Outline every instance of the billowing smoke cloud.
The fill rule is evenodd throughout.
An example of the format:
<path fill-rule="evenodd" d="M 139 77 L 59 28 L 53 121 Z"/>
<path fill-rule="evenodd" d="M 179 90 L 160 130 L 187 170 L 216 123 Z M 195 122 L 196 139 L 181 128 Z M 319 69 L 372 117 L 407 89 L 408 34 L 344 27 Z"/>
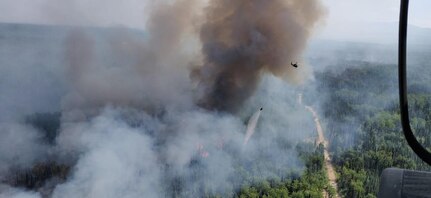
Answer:
<path fill-rule="evenodd" d="M 79 142 L 75 139 L 73 143 L 77 143 L 75 150 L 81 150 L 85 153 L 78 161 L 76 165 L 77 169 L 72 180 L 62 185 L 59 185 L 54 192 L 53 197 L 138 197 L 144 195 L 148 197 L 159 197 L 158 193 L 162 190 L 159 182 L 160 171 L 156 154 L 152 149 L 152 139 L 145 133 L 149 132 L 142 128 L 132 128 L 121 120 L 117 121 L 118 113 L 110 108 L 103 112 L 90 123 L 86 122 L 70 125 L 65 132 L 70 133 L 79 133 Z"/>
<path fill-rule="evenodd" d="M 305 47 L 307 40 L 315 24 L 322 15 L 322 10 L 319 1 L 315 0 L 296 1 L 276 0 L 240 0 L 236 1 L 226 0 L 212 0 L 206 10 L 206 18 L 200 30 L 200 37 L 204 59 L 204 65 L 193 72 L 193 77 L 197 79 L 201 84 L 204 94 L 200 101 L 205 108 L 233 112 L 237 111 L 245 100 L 253 94 L 263 73 L 268 72 L 291 81 L 297 81 L 303 77 L 295 76 L 298 72 L 290 66 L 291 61 L 297 61 L 301 59 L 301 54 Z"/>
<path fill-rule="evenodd" d="M 158 107 L 171 104 L 187 106 L 191 97 L 188 73 L 186 66 L 189 59 L 181 51 L 183 40 L 187 32 L 191 31 L 192 16 L 197 5 L 194 0 L 180 0 L 170 5 L 156 3 L 149 19 L 145 34 L 120 28 L 115 28 L 101 37 L 96 31 L 75 30 L 66 39 L 66 59 L 68 74 L 71 90 L 63 100 L 63 110 L 67 113 L 63 116 L 80 117 L 84 115 L 78 110 L 84 110 L 88 113 L 107 104 L 143 108 L 154 111 Z"/>
<path fill-rule="evenodd" d="M 321 14 L 321 9 L 317 0 L 285 1 L 278 0 L 220 1 L 211 0 L 206 4 L 197 0 L 158 1 L 152 4 L 145 30 L 131 29 L 119 27 L 104 28 L 62 27 L 61 43 L 63 56 L 55 55 L 55 66 L 61 68 L 55 76 L 60 76 L 61 82 L 55 95 L 58 100 L 55 104 L 61 113 L 60 127 L 51 145 L 41 141 L 43 132 L 19 122 L 8 125 L 0 125 L 0 141 L 6 148 L 20 148 L 11 153 L 0 152 L 0 179 L 14 167 L 27 168 L 45 158 L 70 167 L 66 179 L 59 181 L 54 179 L 41 184 L 48 192 L 33 188 L 36 192 L 23 191 L 11 182 L 5 182 L 8 186 L 0 187 L 0 196 L 37 197 L 42 196 L 65 197 L 199 197 L 206 195 L 231 195 L 222 193 L 238 190 L 244 181 L 249 181 L 256 176 L 263 178 L 273 178 L 294 169 L 301 169 L 302 165 L 294 150 L 295 143 L 314 132 L 313 120 L 306 111 L 297 105 L 294 87 L 281 80 L 296 81 L 303 78 L 303 68 L 295 69 L 290 66 L 290 62 L 300 60 L 302 51 L 316 21 Z M 263 106 L 265 110 L 254 128 L 254 136 L 248 140 L 247 148 L 242 147 L 246 131 L 245 121 L 257 108 Z M 37 110 L 47 106 L 44 102 Z M 54 107 L 45 112 L 53 112 Z"/>

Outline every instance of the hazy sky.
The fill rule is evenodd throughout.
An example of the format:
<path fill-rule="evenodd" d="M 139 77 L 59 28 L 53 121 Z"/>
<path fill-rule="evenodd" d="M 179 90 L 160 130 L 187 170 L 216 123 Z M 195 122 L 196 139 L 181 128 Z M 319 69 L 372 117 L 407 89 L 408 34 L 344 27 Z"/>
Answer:
<path fill-rule="evenodd" d="M 145 18 L 150 10 L 146 10 L 147 3 L 152 0 L 125 0 L 121 1 L 115 0 L 0 0 L 0 22 L 15 22 L 28 23 L 86 25 L 96 25 L 100 26 L 115 25 L 123 25 L 140 28 L 144 28 L 145 24 Z M 397 22 L 399 13 L 399 0 L 322 0 L 323 4 L 327 7 L 328 14 L 324 24 L 319 29 L 317 36 L 328 38 L 340 38 L 357 34 L 358 36 L 365 30 L 369 29 L 369 23 L 390 22 Z M 431 0 L 410 0 L 410 23 L 418 26 L 431 28 Z"/>
<path fill-rule="evenodd" d="M 51 23 L 60 23 L 64 22 L 71 23 L 79 23 L 83 22 L 100 24 L 104 25 L 113 24 L 121 24 L 139 26 L 143 24 L 145 13 L 145 2 L 151 2 L 146 0 L 126 0 L 122 1 L 114 0 L 0 0 L 0 22 L 7 22 Z M 322 0 L 329 10 L 329 16 L 327 21 L 327 25 L 360 22 L 392 22 L 397 21 L 399 5 L 399 0 Z M 410 18 L 412 24 L 425 27 L 431 27 L 431 8 L 431 0 L 411 0 L 411 13 Z"/>
<path fill-rule="evenodd" d="M 148 14 L 145 8 L 149 1 L 149 0 L 70 0 L 0 0 L 0 22 L 36 23 L 41 24 L 57 24 L 80 25 L 95 25 L 99 26 L 122 25 L 137 27 L 143 27 L 145 24 L 145 18 Z"/>
<path fill-rule="evenodd" d="M 396 41 L 397 31 L 397 23 L 399 19 L 400 0 L 323 0 L 324 5 L 327 7 L 328 13 L 325 23 L 318 31 L 317 38 L 357 41 L 391 43 Z M 431 28 L 431 0 L 410 0 L 409 21 L 410 24 L 422 27 Z"/>
<path fill-rule="evenodd" d="M 332 24 L 339 23 L 337 24 L 356 22 L 368 23 L 369 22 L 398 22 L 400 1 L 398 0 L 323 0 L 329 11 L 328 23 Z M 422 27 L 431 27 L 431 0 L 410 0 L 410 23 Z"/>

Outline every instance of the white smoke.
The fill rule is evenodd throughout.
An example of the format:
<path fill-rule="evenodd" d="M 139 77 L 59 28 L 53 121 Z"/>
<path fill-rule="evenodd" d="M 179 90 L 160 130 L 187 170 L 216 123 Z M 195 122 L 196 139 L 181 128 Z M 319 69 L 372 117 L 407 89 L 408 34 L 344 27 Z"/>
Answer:
<path fill-rule="evenodd" d="M 312 119 L 302 108 L 298 108 L 295 100 L 296 94 L 294 87 L 271 75 L 262 76 L 262 83 L 252 87 L 254 95 L 247 96 L 236 114 L 214 111 L 203 108 L 198 104 L 199 94 L 199 82 L 190 80 L 190 64 L 200 65 L 202 57 L 197 39 L 189 39 L 196 36 L 196 29 L 201 21 L 195 18 L 199 13 L 200 3 L 194 0 L 179 0 L 153 3 L 150 12 L 145 14 L 148 18 L 145 31 L 117 28 L 102 29 L 92 28 L 66 28 L 61 31 L 67 32 L 61 37 L 64 55 L 55 57 L 63 61 L 55 61 L 57 67 L 55 76 L 62 76 L 55 95 L 56 103 L 45 112 L 61 111 L 61 127 L 53 145 L 43 144 L 43 133 L 18 122 L 0 126 L 0 179 L 14 168 L 28 169 L 37 162 L 47 158 L 71 167 L 66 180 L 53 185 L 52 197 L 89 197 L 193 197 L 208 194 L 221 194 L 237 190 L 243 182 L 258 176 L 263 179 L 281 176 L 291 170 L 303 167 L 294 150 L 296 143 L 314 132 Z M 0 195 L 39 197 L 38 192 L 28 192 L 12 187 L 0 188 Z M 72 5 L 72 9 L 81 10 L 84 4 L 79 0 L 67 4 L 55 3 L 47 6 L 61 12 L 57 6 Z M 263 107 L 265 111 L 254 116 L 248 130 L 244 122 L 258 107 Z M 47 101 L 34 110 L 22 111 L 21 117 L 44 109 Z M 8 99 L 11 105 L 18 94 L 11 94 Z M 248 143 L 247 148 L 243 149 L 245 135 Z M 79 19 L 70 23 L 83 25 Z M 314 0 L 307 0 L 308 4 L 316 5 Z M 35 101 L 43 101 L 44 97 L 36 97 Z M 96 0 L 87 5 L 94 7 Z M 0 112 L 0 118 L 8 112 Z M 303 20 L 299 17 L 290 20 Z"/>
<path fill-rule="evenodd" d="M 25 191 L 21 189 L 14 188 L 6 185 L 0 185 L 0 198 L 41 198 L 40 194 L 35 192 L 31 192 Z"/>
<path fill-rule="evenodd" d="M 115 109 L 107 109 L 100 115 L 95 118 L 90 122 L 76 123 L 69 129 L 64 129 L 69 133 L 80 133 L 75 139 L 67 139 L 70 141 L 76 141 L 77 149 L 81 150 L 82 155 L 77 162 L 70 181 L 64 184 L 57 186 L 52 197 L 139 197 L 143 195 L 147 197 L 159 197 L 158 193 L 161 192 L 160 177 L 160 170 L 157 157 L 152 147 L 153 140 L 146 133 L 148 132 L 143 128 L 132 128 L 121 120 L 115 120 L 118 113 Z"/>
<path fill-rule="evenodd" d="M 35 162 L 42 161 L 46 155 L 47 148 L 42 141 L 42 136 L 32 127 L 16 123 L 0 123 L 0 181 L 6 179 L 2 177 L 12 168 L 18 169 L 23 168 L 30 168 Z"/>

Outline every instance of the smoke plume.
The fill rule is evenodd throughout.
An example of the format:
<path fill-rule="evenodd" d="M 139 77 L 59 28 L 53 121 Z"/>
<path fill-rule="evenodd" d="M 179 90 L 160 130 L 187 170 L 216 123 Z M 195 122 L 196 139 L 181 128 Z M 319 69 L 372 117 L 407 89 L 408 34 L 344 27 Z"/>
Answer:
<path fill-rule="evenodd" d="M 240 0 L 236 1 L 226 0 L 212 0 L 206 10 L 205 21 L 200 30 L 200 40 L 202 44 L 202 51 L 204 58 L 204 64 L 193 71 L 193 77 L 200 82 L 204 93 L 201 99 L 201 105 L 209 109 L 234 112 L 240 109 L 242 103 L 253 94 L 263 73 L 268 72 L 276 76 L 283 77 L 291 81 L 299 80 L 295 77 L 297 71 L 289 65 L 291 61 L 295 62 L 301 59 L 301 54 L 305 47 L 307 40 L 314 26 L 323 13 L 318 0 L 293 1 L 279 0 Z"/>
<path fill-rule="evenodd" d="M 0 50 L 0 62 L 12 71 L 15 67 L 14 63 L 33 68 L 31 63 L 36 60 L 34 68 L 49 66 L 36 73 L 23 74 L 24 68 L 8 73 L 14 76 L 6 79 L 6 85 L 15 84 L 16 79 L 37 79 L 21 86 L 23 90 L 18 91 L 12 86 L 0 86 L 0 93 L 7 93 L 5 104 L 17 104 L 16 98 L 22 98 L 22 94 L 40 84 L 40 90 L 56 90 L 54 94 L 42 94 L 32 98 L 25 94 L 36 106 L 32 108 L 22 107 L 22 113 L 9 118 L 7 125 L 2 122 L 12 107 L 0 114 L 0 174 L 0 197 L 53 197 L 57 198 L 78 197 L 195 197 L 214 196 L 229 197 L 245 183 L 255 182 L 253 178 L 274 178 L 293 170 L 301 170 L 302 162 L 298 159 L 294 148 L 296 143 L 314 132 L 314 123 L 308 113 L 295 102 L 296 94 L 294 86 L 283 81 L 297 82 L 303 78 L 304 64 L 297 69 L 290 66 L 291 61 L 300 61 L 308 38 L 322 13 L 319 0 L 211 0 L 204 2 L 197 0 L 169 0 L 150 3 L 144 30 L 121 27 L 98 28 L 61 26 L 50 30 L 49 38 L 43 41 L 31 27 L 25 34 L 7 34 L 11 46 L 15 47 L 16 42 L 23 42 L 25 47 L 16 46 L 10 54 Z M 51 177 L 32 188 L 21 189 L 17 182 L 4 181 L 14 177 L 13 169 L 28 170 L 35 164 L 45 161 L 68 167 L 61 178 Z M 24 121 L 29 114 L 59 112 L 58 128 L 49 133 Z M 265 110 L 252 117 L 252 131 L 247 133 L 246 120 L 257 108 L 264 106 Z M 53 3 L 50 8 L 62 7 L 55 13 L 60 14 L 64 6 L 73 4 Z M 15 55 L 16 51 L 31 54 L 27 56 Z M 24 57 L 26 65 L 13 57 Z M 69 14 L 58 19 L 75 18 Z M 44 48 L 38 43 L 49 42 Z M 48 79 L 58 79 L 56 83 L 51 83 Z M 18 39 L 10 35 L 28 37 Z M 247 147 L 242 147 L 246 136 Z M 43 26 L 38 31 L 51 28 Z M 46 136 L 51 136 L 52 140 L 46 141 Z M 32 46 L 24 42 L 36 42 Z M 27 78 L 35 74 L 39 78 Z M 77 7 L 70 10 L 81 10 Z"/>
<path fill-rule="evenodd" d="M 191 32 L 192 15 L 197 6 L 196 0 L 179 0 L 172 4 L 155 3 L 150 15 L 145 35 L 122 28 L 115 28 L 101 37 L 99 32 L 80 29 L 73 30 L 67 37 L 65 44 L 66 52 L 67 74 L 70 90 L 63 100 L 62 107 L 65 113 L 63 116 L 67 119 L 81 119 L 88 114 L 93 114 L 100 108 L 107 104 L 139 108 L 143 108 L 149 111 L 155 111 L 162 106 L 177 105 L 187 106 L 190 100 L 191 92 L 186 66 L 190 59 L 181 52 L 182 43 L 186 33 Z"/>

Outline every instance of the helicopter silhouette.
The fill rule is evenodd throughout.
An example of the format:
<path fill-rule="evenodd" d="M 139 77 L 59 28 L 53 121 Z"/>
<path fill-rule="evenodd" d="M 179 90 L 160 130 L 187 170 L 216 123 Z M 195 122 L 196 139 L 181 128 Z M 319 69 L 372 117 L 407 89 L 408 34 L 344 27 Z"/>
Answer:
<path fill-rule="evenodd" d="M 294 65 L 291 61 L 291 65 L 296 68 L 298 67 L 297 61 Z"/>

